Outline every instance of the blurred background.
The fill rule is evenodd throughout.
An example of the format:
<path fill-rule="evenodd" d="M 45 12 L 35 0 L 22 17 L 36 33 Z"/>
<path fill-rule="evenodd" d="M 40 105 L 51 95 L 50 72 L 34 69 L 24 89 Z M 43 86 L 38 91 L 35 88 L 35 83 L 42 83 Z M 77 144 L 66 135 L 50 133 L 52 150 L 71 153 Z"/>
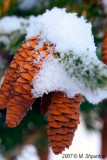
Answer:
<path fill-rule="evenodd" d="M 48 9 L 52 9 L 53 7 L 66 8 L 68 12 L 77 12 L 78 16 L 82 16 L 86 17 L 87 21 L 91 22 L 93 27 L 92 30 L 94 37 L 95 42 L 97 49 L 97 55 L 99 59 L 101 59 L 102 49 L 102 43 L 104 39 L 104 35 L 107 29 L 107 0 L 29 0 L 0 0 L 0 82 L 2 82 L 3 77 L 7 68 L 8 68 L 10 62 L 17 51 L 17 50 L 21 45 L 24 40 L 26 35 L 25 32 L 25 28 L 29 25 L 28 23 L 24 24 L 20 22 L 22 27 L 19 29 L 15 29 L 11 32 L 7 30 L 10 22 L 14 27 L 15 25 L 14 21 L 9 21 L 5 19 L 5 23 L 2 25 L 1 20 L 6 17 L 15 15 L 18 17 L 22 17 L 28 20 L 30 15 L 34 15 L 36 16 L 43 13 Z M 48 148 L 47 125 L 47 117 L 42 116 L 40 112 L 40 99 L 38 99 L 33 105 L 31 110 L 27 114 L 23 121 L 22 121 L 18 127 L 12 129 L 8 128 L 5 122 L 6 110 L 0 110 L 0 160 L 59 160 L 63 159 L 62 155 L 56 156 L 52 153 L 51 149 Z M 75 135 L 73 143 L 69 150 L 65 150 L 64 154 L 84 154 L 84 158 L 80 159 L 85 159 L 85 154 L 98 155 L 104 155 L 107 159 L 107 101 L 105 100 L 97 105 L 93 105 L 84 99 L 81 105 L 81 116 L 80 121 L 81 123 L 78 128 Z M 98 157 L 94 159 L 103 159 Z M 4 24 L 4 30 L 2 29 Z"/>

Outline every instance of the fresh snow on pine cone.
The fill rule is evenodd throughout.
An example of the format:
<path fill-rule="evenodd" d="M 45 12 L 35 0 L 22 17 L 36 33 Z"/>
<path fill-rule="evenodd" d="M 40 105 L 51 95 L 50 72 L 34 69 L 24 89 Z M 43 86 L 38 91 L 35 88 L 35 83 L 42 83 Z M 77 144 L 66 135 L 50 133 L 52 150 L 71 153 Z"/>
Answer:
<path fill-rule="evenodd" d="M 72 50 L 75 54 L 79 54 L 82 55 L 86 54 L 88 55 L 95 56 L 96 46 L 95 48 L 94 40 L 91 29 L 92 29 L 92 27 L 91 23 L 87 23 L 86 19 L 83 17 L 78 18 L 76 13 L 67 13 L 65 9 L 53 8 L 52 10 L 48 10 L 42 15 L 37 16 L 37 18 L 33 17 L 35 18 L 32 17 L 30 21 L 30 27 L 28 27 L 27 34 L 27 39 L 36 36 L 40 34 L 44 41 L 48 41 L 56 45 L 55 50 L 57 52 L 61 52 L 61 55 L 66 52 L 67 53 Z"/>
<path fill-rule="evenodd" d="M 67 94 L 69 98 L 73 97 L 75 94 L 80 93 L 85 96 L 88 101 L 95 104 L 107 97 L 107 77 L 105 77 L 107 74 L 107 67 L 100 61 L 98 59 L 96 55 L 96 49 L 92 32 L 92 28 L 91 24 L 84 19 L 84 17 L 78 17 L 76 13 L 67 13 L 65 9 L 53 8 L 52 10 L 48 10 L 42 15 L 37 16 L 30 19 L 30 25 L 27 29 L 27 34 L 26 39 L 28 39 L 35 36 L 40 35 L 42 40 L 38 46 L 39 49 L 44 43 L 49 44 L 51 43 L 55 45 L 54 52 L 60 56 L 56 58 L 52 55 L 49 55 L 44 61 L 42 68 L 38 74 L 38 75 L 33 78 L 33 87 L 32 92 L 34 97 L 39 97 L 43 95 L 43 93 L 48 93 L 54 91 L 62 91 Z M 66 59 L 68 55 L 69 60 L 66 64 Z M 39 58 L 38 61 L 34 61 L 34 63 L 39 63 Z M 66 57 L 64 57 L 65 55 L 66 53 Z M 80 62 L 78 62 L 79 58 Z"/>

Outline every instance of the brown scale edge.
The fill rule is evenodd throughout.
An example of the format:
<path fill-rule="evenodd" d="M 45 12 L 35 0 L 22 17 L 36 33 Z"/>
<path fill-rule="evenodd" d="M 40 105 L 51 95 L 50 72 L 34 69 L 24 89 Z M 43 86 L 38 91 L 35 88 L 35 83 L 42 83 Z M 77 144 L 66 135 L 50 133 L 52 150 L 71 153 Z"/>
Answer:
<path fill-rule="evenodd" d="M 44 58 L 46 57 L 50 54 L 49 49 L 50 48 L 52 48 L 52 45 L 48 45 L 44 44 L 42 48 L 39 48 L 39 49 L 35 51 L 35 47 L 36 43 L 33 37 L 33 41 L 29 40 L 25 43 L 22 46 L 26 48 L 26 51 L 28 46 L 27 43 L 34 48 L 29 52 L 33 54 L 30 55 L 30 57 L 28 57 L 26 61 L 22 67 L 20 71 L 20 73 L 17 78 L 15 83 L 14 84 L 14 88 L 12 91 L 11 95 L 11 99 L 10 99 L 8 104 L 7 105 L 6 123 L 7 123 L 9 127 L 16 127 L 21 121 L 26 114 L 29 109 L 35 100 L 35 98 L 33 98 L 33 96 L 31 92 L 31 90 L 33 87 L 32 81 L 35 75 L 36 76 L 40 70 L 41 69 Z M 41 55 L 40 54 L 41 51 L 45 53 L 44 57 L 42 55 L 39 64 L 34 64 L 34 59 L 36 60 L 37 57 Z M 38 37 L 38 44 L 40 40 Z"/>
<path fill-rule="evenodd" d="M 6 108 L 6 106 L 8 102 L 11 95 L 11 92 L 13 88 L 13 86 L 19 74 L 21 68 L 24 64 L 25 63 L 27 58 L 30 56 L 32 49 L 35 49 L 31 47 L 33 46 L 31 46 L 23 47 L 25 46 L 27 41 L 25 42 L 24 42 L 22 46 L 18 51 L 16 55 L 14 57 L 10 64 L 9 68 L 6 73 L 5 76 L 5 77 L 0 90 L 0 109 L 2 109 Z M 36 39 L 36 38 L 34 39 L 30 39 L 30 41 L 35 41 Z"/>
<path fill-rule="evenodd" d="M 49 112 L 48 121 L 49 121 L 48 128 L 48 133 L 49 137 L 48 138 L 49 142 L 49 146 L 52 147 L 53 152 L 57 155 L 61 153 L 66 149 L 64 148 L 69 148 L 70 144 L 71 145 L 74 135 L 76 128 L 77 130 L 77 125 L 81 122 L 79 121 L 80 111 L 80 105 L 82 98 L 81 94 L 76 94 L 74 98 L 71 99 L 67 97 L 64 93 L 60 92 L 54 92 L 51 99 L 51 104 L 49 108 Z"/>

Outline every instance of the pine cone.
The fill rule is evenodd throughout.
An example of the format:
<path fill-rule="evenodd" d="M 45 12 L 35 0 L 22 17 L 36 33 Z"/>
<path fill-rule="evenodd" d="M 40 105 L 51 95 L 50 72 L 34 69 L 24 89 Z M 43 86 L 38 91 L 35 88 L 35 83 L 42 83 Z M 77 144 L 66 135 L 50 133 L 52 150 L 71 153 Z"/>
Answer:
<path fill-rule="evenodd" d="M 12 91 L 11 92 L 11 96 L 7 105 L 6 123 L 7 123 L 9 127 L 14 127 L 18 125 L 25 115 L 35 100 L 32 95 L 31 90 L 33 86 L 32 81 L 33 77 L 37 75 L 40 70 L 41 69 L 44 58 L 48 56 L 50 53 L 49 48 L 51 47 L 52 49 L 52 45 L 47 45 L 45 44 L 40 48 L 36 50 L 35 49 L 36 45 L 41 41 L 39 37 L 36 38 L 34 37 L 29 40 L 25 42 L 22 44 L 22 48 L 19 50 L 22 51 L 23 49 L 23 55 L 26 55 L 28 52 L 30 56 L 28 57 L 22 67 L 21 67 L 18 75 L 15 82 L 14 82 Z M 35 64 L 33 59 L 37 59 L 40 55 L 40 60 L 39 64 Z M 15 64 L 17 65 L 18 63 L 18 56 L 15 56 L 16 61 L 17 60 Z M 42 57 L 41 54 L 41 50 L 42 52 Z"/>
<path fill-rule="evenodd" d="M 104 36 L 102 44 L 102 60 L 107 66 L 107 30 L 104 34 Z"/>
<path fill-rule="evenodd" d="M 11 63 L 10 64 L 9 68 L 6 73 L 5 78 L 1 87 L 0 92 L 0 99 L 3 101 L 0 101 L 0 109 L 2 109 L 6 108 L 6 106 L 9 100 L 11 94 L 12 88 L 13 90 L 13 85 L 16 80 L 16 79 L 18 76 L 20 70 L 23 65 L 28 57 L 30 56 L 30 48 L 31 50 L 30 46 L 28 51 L 28 47 L 26 48 L 24 48 L 22 44 L 22 47 L 22 48 L 19 49 L 17 54 L 14 57 Z"/>
<path fill-rule="evenodd" d="M 18 51 L 16 55 L 14 57 L 11 63 L 10 64 L 9 68 L 6 73 L 5 78 L 1 87 L 0 92 L 0 99 L 3 101 L 0 101 L 0 109 L 2 109 L 6 108 L 6 106 L 10 98 L 12 89 L 13 89 L 13 86 L 19 74 L 20 70 L 26 61 L 26 60 L 31 54 L 31 52 L 34 48 L 34 46 L 30 45 L 32 46 L 28 45 L 30 46 L 27 45 L 28 41 L 24 42 L 22 46 Z M 31 39 L 30 38 L 29 43 L 33 43 L 33 41 L 36 46 L 35 39 L 36 41 L 38 37 L 35 38 L 35 37 Z"/>
<path fill-rule="evenodd" d="M 79 106 L 80 106 L 82 96 L 80 95 L 82 94 L 77 94 L 74 96 L 76 97 L 71 99 L 66 96 L 61 92 L 55 92 L 52 97 L 51 100 L 51 104 L 49 108 L 49 115 L 48 119 L 49 123 L 48 128 L 49 142 L 49 146 L 52 147 L 53 152 L 56 154 L 63 153 L 61 152 L 65 150 L 65 148 L 69 148 L 70 144 L 71 145 L 73 137 L 74 137 L 74 133 L 77 128 L 77 124 L 79 124 L 79 120 L 80 110 Z"/>

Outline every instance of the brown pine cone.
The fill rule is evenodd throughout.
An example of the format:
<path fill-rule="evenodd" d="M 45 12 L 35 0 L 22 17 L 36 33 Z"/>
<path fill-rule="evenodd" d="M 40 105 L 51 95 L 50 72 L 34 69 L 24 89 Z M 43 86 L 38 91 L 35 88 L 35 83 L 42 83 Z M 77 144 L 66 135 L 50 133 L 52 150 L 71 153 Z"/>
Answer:
<path fill-rule="evenodd" d="M 14 57 L 11 63 L 10 64 L 9 68 L 6 73 L 5 78 L 1 87 L 0 92 L 0 109 L 2 109 L 6 108 L 6 106 L 8 102 L 11 95 L 11 92 L 13 88 L 13 84 L 14 84 L 17 78 L 20 71 L 20 70 L 26 61 L 26 60 L 31 54 L 31 52 L 34 48 L 34 46 L 30 45 L 28 47 L 27 43 L 28 41 L 24 42 L 22 46 L 18 51 L 16 55 Z M 33 38 L 29 40 L 30 41 L 28 42 L 32 44 L 34 41 L 35 46 L 37 44 L 35 40 L 37 40 L 38 37 L 33 37 Z"/>
<path fill-rule="evenodd" d="M 48 131 L 49 139 L 48 137 L 49 142 L 49 146 L 53 148 L 52 149 L 55 154 L 59 154 L 71 145 L 73 137 L 74 137 L 74 133 L 77 128 L 77 126 L 80 122 L 79 121 L 80 109 L 80 105 L 82 97 L 81 94 L 77 94 L 74 96 L 76 97 L 71 99 L 64 95 L 64 93 L 60 92 L 54 92 L 51 99 L 51 104 L 49 108 L 49 115 L 48 119 L 49 123 L 48 127 Z"/>
<path fill-rule="evenodd" d="M 21 51 L 24 47 L 25 53 L 23 50 L 23 54 L 26 54 L 28 51 L 30 55 L 27 59 L 26 57 L 26 61 L 22 67 L 21 67 L 17 78 L 13 85 L 13 88 L 11 92 L 11 98 L 10 98 L 8 103 L 7 106 L 6 123 L 7 123 L 9 127 L 15 127 L 18 125 L 25 115 L 35 100 L 32 95 L 31 90 L 33 88 L 32 79 L 37 75 L 40 70 L 41 69 L 44 58 L 48 56 L 50 53 L 50 48 L 52 48 L 52 45 L 48 45 L 44 44 L 41 48 L 37 49 L 35 49 L 35 46 L 41 41 L 39 37 L 37 39 L 34 37 L 29 40 L 23 43 L 22 46 Z M 34 63 L 34 58 L 36 61 L 39 56 L 40 58 L 40 62 L 38 63 Z"/>
<path fill-rule="evenodd" d="M 104 34 L 104 36 L 102 44 L 102 60 L 107 66 L 107 30 Z"/>

